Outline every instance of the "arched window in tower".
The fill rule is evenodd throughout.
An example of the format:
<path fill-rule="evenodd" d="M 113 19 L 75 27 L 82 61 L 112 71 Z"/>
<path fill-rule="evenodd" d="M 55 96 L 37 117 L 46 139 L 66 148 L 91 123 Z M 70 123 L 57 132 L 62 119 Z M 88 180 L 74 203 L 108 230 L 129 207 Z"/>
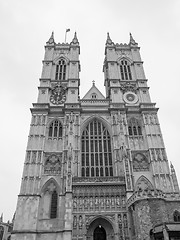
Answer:
<path fill-rule="evenodd" d="M 134 118 L 131 118 L 128 122 L 128 131 L 130 136 L 135 136 L 142 135 L 142 131 L 141 126 L 138 120 Z"/>
<path fill-rule="evenodd" d="M 51 202 L 50 217 L 51 219 L 54 218 L 58 217 L 57 216 L 57 204 L 58 196 L 56 191 L 55 189 L 52 193 L 51 198 Z"/>
<path fill-rule="evenodd" d="M 50 124 L 49 129 L 48 138 L 53 140 L 57 140 L 61 138 L 62 138 L 62 125 L 60 121 L 56 120 L 54 121 Z"/>
<path fill-rule="evenodd" d="M 60 59 L 57 65 L 56 66 L 56 70 L 55 79 L 58 80 L 65 80 L 66 78 L 66 63 L 64 59 Z"/>
<path fill-rule="evenodd" d="M 120 69 L 121 79 L 124 80 L 132 80 L 132 76 L 130 64 L 127 60 L 121 60 L 120 65 Z"/>
<path fill-rule="evenodd" d="M 102 122 L 101 122 L 96 119 L 95 119 L 89 123 L 84 130 L 82 134 L 82 138 L 81 155 L 81 173 L 82 177 L 94 177 L 113 176 L 112 158 L 111 145 L 111 140 L 110 135 L 108 131 L 105 127 Z"/>
<path fill-rule="evenodd" d="M 179 212 L 176 210 L 173 215 L 174 221 L 175 222 L 180 222 L 180 212 Z"/>

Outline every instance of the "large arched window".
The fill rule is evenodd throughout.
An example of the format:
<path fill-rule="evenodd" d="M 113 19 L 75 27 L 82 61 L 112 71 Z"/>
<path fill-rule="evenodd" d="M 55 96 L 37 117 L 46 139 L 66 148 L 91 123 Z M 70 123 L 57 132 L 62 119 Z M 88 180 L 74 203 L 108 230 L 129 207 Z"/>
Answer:
<path fill-rule="evenodd" d="M 179 212 L 176 210 L 173 215 L 174 221 L 176 222 L 180 222 L 180 212 Z"/>
<path fill-rule="evenodd" d="M 128 122 L 128 131 L 130 136 L 133 136 L 142 135 L 142 131 L 141 126 L 138 120 L 134 118 L 131 118 Z"/>
<path fill-rule="evenodd" d="M 132 76 L 131 72 L 130 63 L 126 60 L 121 60 L 120 64 L 120 68 L 121 78 L 123 80 L 132 80 Z"/>
<path fill-rule="evenodd" d="M 113 176 L 112 158 L 111 145 L 111 140 L 110 135 L 108 131 L 101 122 L 96 119 L 95 119 L 89 123 L 84 130 L 82 134 L 81 160 L 81 171 L 82 177 L 94 177 Z"/>
<path fill-rule="evenodd" d="M 51 139 L 57 139 L 57 140 L 61 138 L 62 138 L 62 126 L 60 121 L 56 120 L 54 121 L 50 124 L 49 129 L 48 138 Z"/>
<path fill-rule="evenodd" d="M 56 70 L 55 79 L 58 80 L 65 80 L 66 78 L 66 63 L 64 59 L 60 59 L 57 65 L 56 66 Z"/>

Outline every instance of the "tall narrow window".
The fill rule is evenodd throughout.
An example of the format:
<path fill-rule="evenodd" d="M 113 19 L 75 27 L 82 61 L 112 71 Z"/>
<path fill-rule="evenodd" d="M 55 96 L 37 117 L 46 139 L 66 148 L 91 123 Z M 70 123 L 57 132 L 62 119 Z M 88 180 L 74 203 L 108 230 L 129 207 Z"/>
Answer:
<path fill-rule="evenodd" d="M 112 158 L 111 147 L 111 142 L 110 135 L 108 131 L 101 122 L 96 119 L 95 119 L 91 122 L 90 122 L 84 130 L 82 134 L 81 157 L 81 173 L 83 177 L 94 177 L 113 176 Z"/>
<path fill-rule="evenodd" d="M 56 66 L 56 70 L 55 79 L 58 80 L 65 80 L 66 78 L 66 61 L 65 63 L 64 59 L 60 59 L 57 65 Z"/>
<path fill-rule="evenodd" d="M 61 121 L 56 120 L 52 122 L 49 127 L 49 131 L 48 138 L 51 139 L 57 139 L 57 140 L 61 138 L 62 138 L 62 126 L 60 122 Z"/>
<path fill-rule="evenodd" d="M 50 214 L 50 218 L 56 218 L 57 216 L 57 202 L 58 196 L 56 191 L 54 190 L 51 197 L 51 205 Z"/>
<path fill-rule="evenodd" d="M 130 136 L 133 136 L 142 135 L 142 131 L 141 126 L 138 120 L 134 118 L 131 118 L 128 122 L 128 131 Z"/>
<path fill-rule="evenodd" d="M 180 212 L 176 211 L 175 211 L 173 215 L 175 223 L 176 222 L 180 222 Z"/>
<path fill-rule="evenodd" d="M 132 80 L 132 76 L 131 72 L 130 63 L 128 61 L 124 60 L 122 60 L 120 64 L 120 69 L 121 79 L 124 80 Z"/>

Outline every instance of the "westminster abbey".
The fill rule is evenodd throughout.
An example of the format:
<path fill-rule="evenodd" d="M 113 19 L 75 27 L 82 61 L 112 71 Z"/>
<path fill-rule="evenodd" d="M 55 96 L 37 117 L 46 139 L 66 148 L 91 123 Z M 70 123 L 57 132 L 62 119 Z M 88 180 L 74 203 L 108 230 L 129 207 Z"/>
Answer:
<path fill-rule="evenodd" d="M 180 197 L 179 188 L 174 168 L 168 161 L 158 118 L 156 105 L 151 100 L 140 54 L 140 48 L 130 33 L 129 44 L 113 43 L 108 33 L 105 48 L 105 56 L 103 65 L 105 96 L 99 91 L 94 82 L 84 97 L 80 99 L 80 81 L 79 74 L 81 69 L 79 59 L 80 47 L 76 32 L 70 43 L 56 43 L 53 33 L 45 46 L 45 53 L 40 81 L 38 88 L 38 99 L 31 109 L 32 118 L 30 126 L 20 193 L 19 193 L 11 240 L 153 240 L 174 240 L 180 239 Z"/>

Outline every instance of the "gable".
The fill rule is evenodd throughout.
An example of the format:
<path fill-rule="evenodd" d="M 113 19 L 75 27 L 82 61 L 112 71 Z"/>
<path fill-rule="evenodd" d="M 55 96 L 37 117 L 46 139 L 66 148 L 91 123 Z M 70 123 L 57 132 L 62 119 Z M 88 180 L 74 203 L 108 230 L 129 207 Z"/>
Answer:
<path fill-rule="evenodd" d="M 99 91 L 97 87 L 93 84 L 93 85 L 85 95 L 82 99 L 84 100 L 85 99 L 92 99 L 90 100 L 95 99 L 93 100 L 98 99 L 105 99 L 104 95 Z"/>

